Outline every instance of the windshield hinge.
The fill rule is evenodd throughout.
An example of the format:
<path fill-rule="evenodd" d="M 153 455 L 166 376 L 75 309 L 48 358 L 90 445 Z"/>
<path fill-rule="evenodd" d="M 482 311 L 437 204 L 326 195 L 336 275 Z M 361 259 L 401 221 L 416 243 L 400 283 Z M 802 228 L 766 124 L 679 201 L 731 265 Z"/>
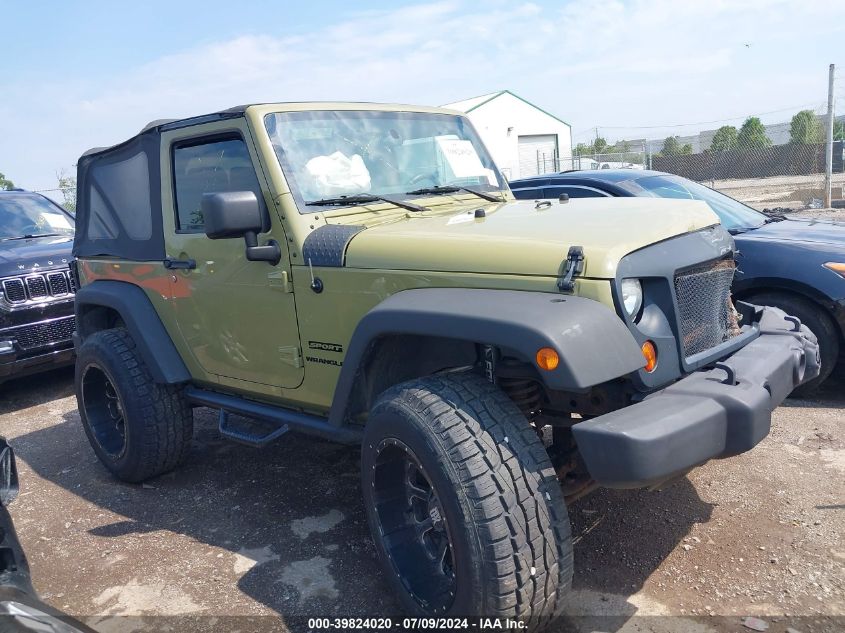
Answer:
<path fill-rule="evenodd" d="M 287 271 L 277 271 L 270 272 L 268 275 L 269 284 L 271 288 L 276 288 L 285 293 L 290 293 L 294 291 L 288 275 Z"/>
<path fill-rule="evenodd" d="M 558 282 L 558 288 L 564 292 L 573 292 L 575 288 L 575 278 L 583 272 L 584 264 L 584 251 L 582 246 L 571 246 L 566 259 L 566 266 L 563 279 Z"/>
<path fill-rule="evenodd" d="M 282 346 L 278 348 L 281 362 L 289 365 L 295 368 L 303 368 L 303 362 L 301 350 L 298 346 Z"/>

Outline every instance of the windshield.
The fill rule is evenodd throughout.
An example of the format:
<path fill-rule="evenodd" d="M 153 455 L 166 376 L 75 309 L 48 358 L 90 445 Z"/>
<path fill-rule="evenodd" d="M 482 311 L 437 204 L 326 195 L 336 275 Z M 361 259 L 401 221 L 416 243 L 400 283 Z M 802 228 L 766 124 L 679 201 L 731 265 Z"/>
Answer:
<path fill-rule="evenodd" d="M 640 178 L 617 183 L 622 187 L 637 196 L 648 196 L 664 198 L 692 199 L 705 201 L 719 217 L 722 224 L 727 230 L 746 230 L 760 227 L 766 222 L 766 216 L 743 204 L 721 193 L 693 181 L 673 175 L 661 175 Z"/>
<path fill-rule="evenodd" d="M 346 196 L 371 196 L 414 197 L 412 192 L 439 187 L 470 187 L 480 191 L 496 191 L 506 188 L 503 178 L 469 122 L 464 117 L 444 114 L 372 111 L 308 111 L 270 114 L 265 117 L 265 124 L 276 153 L 301 212 L 312 212 L 307 205 L 322 201 L 329 201 Z"/>
<path fill-rule="evenodd" d="M 2 193 L 0 197 L 0 240 L 5 240 L 32 236 L 49 235 L 73 236 L 74 232 L 73 219 L 56 205 L 39 195 Z"/>

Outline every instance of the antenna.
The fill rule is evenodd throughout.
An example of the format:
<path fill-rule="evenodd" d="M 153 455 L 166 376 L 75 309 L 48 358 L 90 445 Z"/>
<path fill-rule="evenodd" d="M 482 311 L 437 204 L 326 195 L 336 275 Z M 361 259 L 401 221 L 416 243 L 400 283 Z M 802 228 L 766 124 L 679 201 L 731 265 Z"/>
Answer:
<path fill-rule="evenodd" d="M 308 262 L 311 280 L 310 288 L 316 293 L 321 293 L 324 287 L 321 279 L 315 277 L 313 271 L 312 261 L 309 256 Z"/>

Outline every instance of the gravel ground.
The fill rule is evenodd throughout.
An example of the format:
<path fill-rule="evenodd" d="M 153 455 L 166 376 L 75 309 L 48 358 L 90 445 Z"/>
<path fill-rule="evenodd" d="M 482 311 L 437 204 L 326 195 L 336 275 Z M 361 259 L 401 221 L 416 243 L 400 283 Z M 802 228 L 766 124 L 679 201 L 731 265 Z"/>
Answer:
<path fill-rule="evenodd" d="M 31 563 L 35 586 L 49 604 L 83 618 L 100 631 L 217 630 L 304 630 L 303 616 L 348 617 L 399 614 L 377 567 L 360 500 L 356 450 L 293 434 L 261 451 L 220 440 L 211 410 L 196 412 L 196 437 L 188 463 L 180 470 L 140 486 L 115 482 L 98 463 L 80 427 L 69 369 L 0 385 L 0 432 L 8 437 L 20 457 L 22 494 L 11 510 Z M 839 380 L 813 401 L 792 400 L 775 412 L 772 435 L 750 453 L 705 465 L 663 491 L 600 491 L 569 508 L 575 535 L 576 574 L 567 617 L 554 625 L 559 631 L 742 631 L 744 616 L 761 617 L 773 632 L 845 631 L 845 383 Z"/>
<path fill-rule="evenodd" d="M 824 174 L 818 173 L 804 176 L 777 176 L 764 178 L 703 181 L 704 184 L 724 193 L 729 196 L 757 208 L 783 206 L 801 208 L 813 199 L 823 198 Z M 832 178 L 833 198 L 841 198 L 839 192 L 845 183 L 845 173 L 834 173 Z"/>
<path fill-rule="evenodd" d="M 845 221 L 845 210 L 841 209 L 820 209 L 816 210 L 803 210 L 795 212 L 790 217 L 805 218 L 841 221 Z"/>

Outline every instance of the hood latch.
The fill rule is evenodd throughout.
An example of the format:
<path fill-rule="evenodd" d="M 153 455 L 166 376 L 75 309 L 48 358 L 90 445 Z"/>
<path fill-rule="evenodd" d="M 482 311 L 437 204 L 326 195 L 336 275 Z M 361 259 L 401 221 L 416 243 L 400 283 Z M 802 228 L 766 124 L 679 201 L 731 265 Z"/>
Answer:
<path fill-rule="evenodd" d="M 572 246 L 569 249 L 566 261 L 566 266 L 563 279 L 558 282 L 558 288 L 564 292 L 573 292 L 575 288 L 575 278 L 583 272 L 585 256 L 584 258 L 584 251 L 582 246 Z"/>

